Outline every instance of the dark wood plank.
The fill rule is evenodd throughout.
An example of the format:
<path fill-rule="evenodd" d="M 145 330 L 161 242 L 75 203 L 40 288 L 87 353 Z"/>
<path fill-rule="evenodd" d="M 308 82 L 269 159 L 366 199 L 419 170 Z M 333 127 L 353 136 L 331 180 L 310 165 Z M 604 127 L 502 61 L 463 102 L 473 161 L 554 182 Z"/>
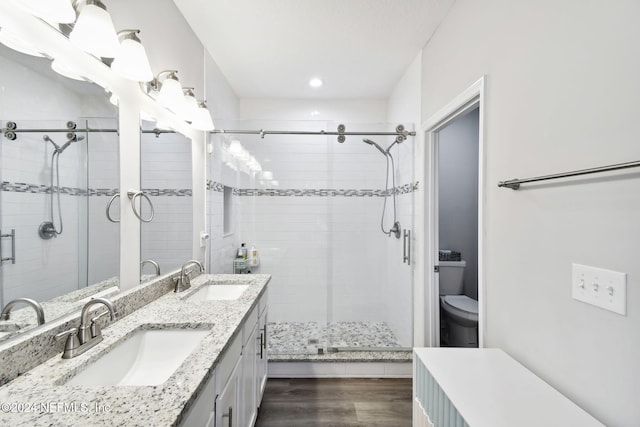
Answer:
<path fill-rule="evenodd" d="M 298 426 L 349 427 L 396 427 L 411 426 L 412 406 L 411 402 L 412 388 L 411 379 L 349 379 L 269 379 L 266 388 L 256 423 L 256 427 L 294 427 Z"/>

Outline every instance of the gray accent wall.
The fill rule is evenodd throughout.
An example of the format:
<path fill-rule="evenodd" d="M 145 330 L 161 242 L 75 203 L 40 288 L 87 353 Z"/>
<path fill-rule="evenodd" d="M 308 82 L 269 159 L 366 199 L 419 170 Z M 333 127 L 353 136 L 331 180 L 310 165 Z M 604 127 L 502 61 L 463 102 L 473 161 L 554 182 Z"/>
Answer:
<path fill-rule="evenodd" d="M 478 287 L 478 148 L 479 111 L 476 109 L 457 119 L 439 132 L 438 145 L 439 248 L 459 251 L 467 263 L 464 275 L 464 293 L 473 299 L 477 299 Z"/>

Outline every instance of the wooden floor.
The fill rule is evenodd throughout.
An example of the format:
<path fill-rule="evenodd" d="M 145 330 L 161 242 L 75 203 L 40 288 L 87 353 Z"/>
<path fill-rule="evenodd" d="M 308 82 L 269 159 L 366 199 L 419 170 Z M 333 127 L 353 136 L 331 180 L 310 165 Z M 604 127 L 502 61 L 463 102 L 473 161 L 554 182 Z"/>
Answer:
<path fill-rule="evenodd" d="M 412 408 L 412 379 L 268 379 L 255 427 L 312 427 L 317 426 L 346 427 L 385 426 L 394 427 L 411 426 Z"/>

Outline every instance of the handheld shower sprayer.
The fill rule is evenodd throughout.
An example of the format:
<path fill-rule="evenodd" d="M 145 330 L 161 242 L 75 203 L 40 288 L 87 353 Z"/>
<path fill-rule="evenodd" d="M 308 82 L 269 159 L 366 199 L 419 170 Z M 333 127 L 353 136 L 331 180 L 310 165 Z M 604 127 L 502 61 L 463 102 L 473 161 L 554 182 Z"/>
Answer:
<path fill-rule="evenodd" d="M 363 141 L 364 142 L 377 148 L 382 154 L 386 156 L 389 154 L 388 151 L 386 151 L 379 145 L 375 142 L 369 139 L 364 138 Z"/>
<path fill-rule="evenodd" d="M 39 236 L 43 239 L 47 240 L 62 234 L 63 229 L 62 210 L 60 200 L 60 185 L 59 162 L 59 156 L 74 142 L 83 140 L 84 136 L 79 136 L 74 133 L 67 135 L 71 138 L 61 146 L 60 146 L 47 135 L 43 135 L 43 140 L 52 144 L 54 149 L 51 159 L 50 176 L 50 212 L 51 220 L 43 222 L 39 227 Z M 54 220 L 54 192 L 57 197 L 57 205 L 59 225 L 59 230 L 56 226 Z"/>
<path fill-rule="evenodd" d="M 401 227 L 399 221 L 397 221 L 396 196 L 395 183 L 395 169 L 393 157 L 390 152 L 391 148 L 400 141 L 396 140 L 385 150 L 375 142 L 366 138 L 362 141 L 377 148 L 386 158 L 386 169 L 385 190 L 383 208 L 381 218 L 381 231 L 389 236 L 393 235 L 399 239 L 401 235 Z M 384 227 L 384 221 L 386 210 L 387 197 L 389 193 L 389 163 L 391 163 L 392 186 L 391 193 L 393 200 L 393 226 L 387 231 Z"/>

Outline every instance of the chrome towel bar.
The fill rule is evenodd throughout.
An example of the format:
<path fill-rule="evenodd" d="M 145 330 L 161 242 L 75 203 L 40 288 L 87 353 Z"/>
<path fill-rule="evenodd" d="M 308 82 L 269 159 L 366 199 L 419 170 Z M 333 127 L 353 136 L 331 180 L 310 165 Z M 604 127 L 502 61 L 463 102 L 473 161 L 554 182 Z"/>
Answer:
<path fill-rule="evenodd" d="M 634 161 L 632 162 L 622 163 L 599 167 L 584 169 L 561 173 L 541 176 L 522 179 L 514 179 L 505 181 L 501 181 L 498 183 L 498 187 L 506 187 L 514 190 L 518 190 L 521 184 L 564 178 L 583 175 L 619 170 L 640 167 L 640 161 Z"/>

